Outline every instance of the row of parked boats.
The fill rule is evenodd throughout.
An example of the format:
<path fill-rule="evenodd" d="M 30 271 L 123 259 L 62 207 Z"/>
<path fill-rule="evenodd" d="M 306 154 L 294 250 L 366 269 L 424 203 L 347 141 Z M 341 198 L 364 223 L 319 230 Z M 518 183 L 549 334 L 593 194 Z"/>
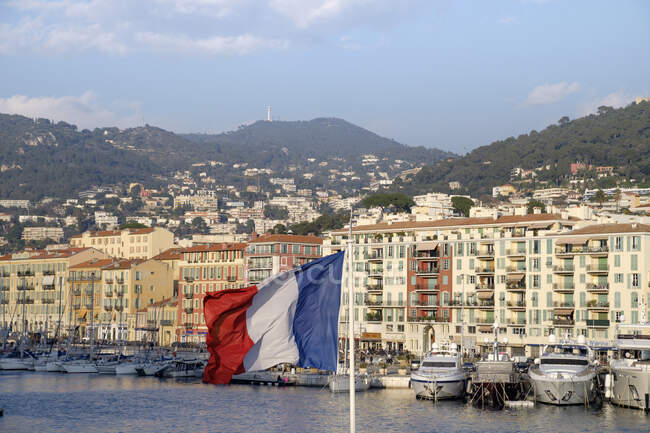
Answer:
<path fill-rule="evenodd" d="M 185 357 L 161 356 L 151 357 L 146 355 L 138 356 L 127 356 L 111 354 L 99 355 L 90 359 L 88 355 L 70 355 L 59 351 L 50 353 L 42 352 L 32 352 L 25 350 L 19 350 L 6 353 L 0 358 L 0 370 L 24 370 L 57 373 L 131 375 L 169 377 L 201 377 L 206 360 L 195 357 Z"/>
<path fill-rule="evenodd" d="M 463 365 L 462 358 L 455 344 L 436 346 L 423 359 L 418 369 L 411 373 L 411 383 L 417 399 L 449 399 L 470 397 L 473 402 L 485 402 L 486 396 L 488 401 L 502 404 L 506 401 L 530 399 L 551 405 L 590 405 L 599 400 L 608 399 L 614 404 L 648 411 L 650 407 L 650 325 L 620 325 L 614 355 L 606 367 L 601 365 L 593 349 L 586 344 L 583 337 L 575 341 L 556 341 L 552 335 L 540 357 L 531 365 L 518 365 L 498 350 L 498 345 L 496 337 L 493 350 L 489 357 L 472 365 Z"/>

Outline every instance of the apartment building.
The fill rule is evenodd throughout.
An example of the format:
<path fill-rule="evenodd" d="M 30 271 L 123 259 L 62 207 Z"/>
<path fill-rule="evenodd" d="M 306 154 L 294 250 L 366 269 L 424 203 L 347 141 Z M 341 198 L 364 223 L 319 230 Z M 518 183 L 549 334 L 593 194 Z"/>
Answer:
<path fill-rule="evenodd" d="M 130 259 L 148 259 L 168 249 L 173 247 L 174 239 L 173 233 L 166 229 L 159 227 L 148 228 L 99 231 L 89 231 L 72 237 L 70 241 L 71 247 L 82 247 L 86 248 L 91 247 L 101 251 L 112 257 Z"/>
<path fill-rule="evenodd" d="M 68 280 L 70 284 L 71 302 L 68 311 L 71 326 L 77 330 L 75 337 L 82 339 L 91 338 L 91 332 L 94 339 L 104 339 L 103 326 L 99 323 L 105 320 L 102 310 L 102 290 L 104 283 L 109 281 L 108 276 L 103 273 L 103 268 L 113 263 L 113 259 L 109 258 L 93 259 L 71 266 Z"/>
<path fill-rule="evenodd" d="M 63 228 L 59 227 L 24 227 L 22 235 L 22 239 L 26 241 L 36 241 L 50 239 L 58 242 L 62 239 L 64 235 Z"/>
<path fill-rule="evenodd" d="M 177 342 L 199 343 L 204 341 L 207 330 L 203 313 L 203 298 L 206 292 L 244 287 L 246 283 L 245 268 L 246 243 L 221 243 L 215 244 L 198 245 L 182 250 L 183 257 L 179 264 L 180 283 L 179 287 L 181 300 L 178 304 L 178 315 Z"/>
<path fill-rule="evenodd" d="M 71 267 L 88 260 L 106 258 L 105 254 L 93 248 L 67 248 L 47 251 L 30 249 L 0 257 L 0 320 L 5 328 L 10 324 L 14 330 L 29 333 L 40 333 L 53 338 L 60 321 L 61 325 L 60 335 L 66 335 L 70 319 L 68 312 L 71 301 L 71 292 L 68 285 L 68 278 Z"/>
<path fill-rule="evenodd" d="M 247 280 L 251 284 L 257 283 L 275 274 L 301 266 L 322 256 L 322 239 L 315 236 L 305 236 L 286 234 L 269 234 L 258 236 L 254 233 L 246 251 Z"/>

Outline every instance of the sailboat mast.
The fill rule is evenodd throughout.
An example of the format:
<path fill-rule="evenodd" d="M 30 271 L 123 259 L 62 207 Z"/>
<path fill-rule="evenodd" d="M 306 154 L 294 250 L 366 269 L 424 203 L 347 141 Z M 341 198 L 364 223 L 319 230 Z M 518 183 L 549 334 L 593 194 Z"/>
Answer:
<path fill-rule="evenodd" d="M 352 272 L 353 268 L 352 253 L 353 244 L 352 239 L 353 209 L 351 205 L 347 247 L 346 252 L 348 256 L 348 262 L 347 281 L 349 298 L 348 299 L 348 347 L 350 363 L 348 371 L 349 375 L 349 379 L 350 429 L 351 433 L 355 433 L 355 359 L 354 336 L 354 318 L 353 295 Z"/>
<path fill-rule="evenodd" d="M 95 275 L 94 270 L 91 274 L 91 313 L 90 328 L 89 359 L 93 360 L 92 359 L 93 352 L 94 336 L 94 283 Z"/>

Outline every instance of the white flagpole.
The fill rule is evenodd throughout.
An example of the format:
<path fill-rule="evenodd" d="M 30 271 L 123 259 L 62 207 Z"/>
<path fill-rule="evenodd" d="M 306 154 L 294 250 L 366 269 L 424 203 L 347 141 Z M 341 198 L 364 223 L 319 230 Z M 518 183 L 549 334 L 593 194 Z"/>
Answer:
<path fill-rule="evenodd" d="M 353 267 L 352 254 L 352 248 L 353 246 L 352 237 L 353 209 L 351 205 L 349 227 L 348 242 L 346 254 L 348 255 L 348 270 L 347 274 L 348 286 L 348 340 L 349 366 L 348 370 L 349 376 L 349 408 L 350 432 L 355 433 L 355 357 L 354 334 L 354 317 L 353 296 L 352 271 Z"/>

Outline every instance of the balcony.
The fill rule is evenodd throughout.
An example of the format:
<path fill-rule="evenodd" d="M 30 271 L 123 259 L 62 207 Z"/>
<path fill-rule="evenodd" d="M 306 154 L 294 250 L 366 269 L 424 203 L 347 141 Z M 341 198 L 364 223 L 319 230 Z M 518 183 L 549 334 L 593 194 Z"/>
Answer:
<path fill-rule="evenodd" d="M 375 252 L 376 253 L 372 253 L 367 256 L 367 260 L 371 262 L 379 262 L 383 261 L 383 253 L 379 253 Z"/>
<path fill-rule="evenodd" d="M 552 304 L 554 304 L 554 308 L 567 308 L 572 309 L 575 307 L 575 303 L 572 301 L 557 301 Z"/>
<path fill-rule="evenodd" d="M 475 273 L 478 274 L 491 274 L 495 272 L 493 267 L 476 267 L 475 269 Z"/>
<path fill-rule="evenodd" d="M 554 326 L 561 326 L 565 327 L 568 326 L 573 326 L 575 325 L 575 321 L 571 319 L 558 318 L 554 318 L 552 322 Z"/>
<path fill-rule="evenodd" d="M 34 276 L 34 272 L 31 270 L 24 270 L 26 271 L 21 271 L 17 272 L 17 276 L 20 277 L 32 277 Z"/>
<path fill-rule="evenodd" d="M 427 261 L 439 260 L 439 254 L 436 253 L 420 252 L 415 256 L 416 260 Z"/>
<path fill-rule="evenodd" d="M 588 292 L 597 293 L 608 293 L 609 289 L 609 283 L 602 283 L 598 284 L 594 283 L 589 283 L 586 285 L 586 289 Z"/>
<path fill-rule="evenodd" d="M 26 298 L 21 298 L 17 299 L 17 304 L 34 304 L 34 298 L 28 297 L 24 297 Z"/>
<path fill-rule="evenodd" d="M 525 326 L 527 323 L 528 322 L 524 319 L 507 319 L 506 321 L 506 325 L 511 326 Z"/>
<path fill-rule="evenodd" d="M 0 291 L 9 291 L 10 289 L 10 287 L 8 286 L 0 286 Z"/>
<path fill-rule="evenodd" d="M 74 303 L 73 305 L 73 309 L 75 310 L 79 310 L 81 307 L 81 303 Z"/>
<path fill-rule="evenodd" d="M 383 269 L 381 268 L 376 268 L 372 269 L 372 268 L 368 270 L 368 275 L 369 277 L 378 278 L 382 278 L 383 276 Z"/>
<path fill-rule="evenodd" d="M 416 270 L 416 274 L 419 275 L 425 276 L 430 275 L 435 275 L 439 273 L 440 271 L 438 267 L 422 267 L 424 268 L 419 268 Z"/>
<path fill-rule="evenodd" d="M 193 298 L 193 293 L 191 291 L 187 291 L 183 293 L 184 297 L 187 298 Z"/>
<path fill-rule="evenodd" d="M 120 297 L 121 297 L 125 294 L 125 290 L 122 288 L 116 288 L 113 292 L 115 296 Z"/>
<path fill-rule="evenodd" d="M 526 308 L 526 303 L 525 299 L 520 301 L 508 301 L 507 304 L 508 309 L 515 310 L 525 310 Z"/>
<path fill-rule="evenodd" d="M 591 300 L 587 302 L 587 308 L 590 310 L 608 310 L 609 308 L 609 302 L 605 301 L 601 301 Z"/>
<path fill-rule="evenodd" d="M 115 278 L 116 285 L 117 284 L 124 284 L 124 278 Z"/>
<path fill-rule="evenodd" d="M 477 257 L 489 260 L 494 258 L 494 250 L 479 250 L 477 254 Z"/>
<path fill-rule="evenodd" d="M 235 282 L 237 281 L 237 277 L 235 276 L 228 276 L 226 279 L 226 281 L 231 282 Z"/>
<path fill-rule="evenodd" d="M 43 272 L 42 270 L 42 275 L 45 276 L 51 276 L 55 275 L 55 272 L 52 270 L 44 270 Z"/>
<path fill-rule="evenodd" d="M 434 315 L 432 316 L 407 317 L 407 321 L 409 322 L 416 323 L 423 323 L 444 322 L 449 322 L 449 318 L 445 318 L 445 317 L 438 318 Z"/>
<path fill-rule="evenodd" d="M 107 278 L 103 281 L 105 281 L 105 283 L 109 284 L 113 284 L 114 281 L 113 278 Z"/>
<path fill-rule="evenodd" d="M 187 329 L 192 329 L 193 327 L 193 323 L 191 322 L 184 322 L 184 327 Z"/>
<path fill-rule="evenodd" d="M 104 296 L 108 297 L 112 297 L 113 295 L 113 294 L 112 290 L 105 290 L 104 292 Z"/>
<path fill-rule="evenodd" d="M 53 304 L 55 303 L 55 299 L 52 297 L 51 297 L 47 296 L 49 297 L 42 297 L 41 299 L 41 303 L 44 304 Z"/>
<path fill-rule="evenodd" d="M 365 318 L 367 322 L 381 322 L 382 320 L 382 314 L 380 313 L 367 313 Z"/>
<path fill-rule="evenodd" d="M 524 249 L 520 248 L 510 248 L 508 249 L 507 249 L 506 253 L 508 257 L 526 257 L 526 252 L 524 247 Z"/>
<path fill-rule="evenodd" d="M 107 311 L 111 311 L 113 307 L 112 304 L 108 303 L 107 303 L 103 305 L 104 309 Z"/>
<path fill-rule="evenodd" d="M 575 287 L 573 284 L 565 284 L 559 285 L 561 284 L 554 283 L 553 286 L 553 291 L 560 293 L 570 293 L 574 291 Z"/>
<path fill-rule="evenodd" d="M 174 322 L 173 320 L 169 319 L 162 319 L 160 322 L 161 326 L 173 326 Z"/>
<path fill-rule="evenodd" d="M 478 284 L 475 286 L 475 290 L 479 292 L 482 292 L 493 291 L 495 287 L 493 284 Z"/>
<path fill-rule="evenodd" d="M 117 311 L 122 311 L 124 307 L 123 306 L 122 304 L 115 304 L 113 308 Z"/>
<path fill-rule="evenodd" d="M 45 284 L 47 285 L 43 285 L 42 288 L 44 290 L 55 290 L 55 285 L 53 284 Z"/>
<path fill-rule="evenodd" d="M 495 319 L 492 317 L 477 317 L 479 318 L 475 318 L 474 323 L 478 325 L 491 325 L 494 323 Z"/>
<path fill-rule="evenodd" d="M 413 307 L 420 308 L 425 308 L 429 309 L 438 308 L 439 304 L 437 302 L 425 301 L 421 301 L 417 300 L 411 302 L 411 306 Z"/>
<path fill-rule="evenodd" d="M 478 307 L 479 309 L 488 310 L 494 309 L 495 304 L 493 300 L 479 300 L 478 303 Z"/>
<path fill-rule="evenodd" d="M 9 272 L 3 271 L 1 272 L 0 273 L 0 277 L 10 277 L 11 274 Z"/>
<path fill-rule="evenodd" d="M 553 268 L 553 272 L 561 274 L 562 273 L 570 274 L 574 273 L 574 266 L 571 264 L 567 264 L 563 265 L 554 265 Z"/>
<path fill-rule="evenodd" d="M 35 287 L 32 285 L 18 285 L 17 288 L 17 290 L 22 291 L 31 291 L 35 290 Z"/>
<path fill-rule="evenodd" d="M 586 322 L 587 327 L 609 327 L 610 325 L 610 320 L 604 319 L 587 319 Z"/>
<path fill-rule="evenodd" d="M 9 298 L 7 297 L 4 297 L 0 298 L 0 304 L 9 304 Z"/>
<path fill-rule="evenodd" d="M 526 272 L 526 267 L 524 266 L 509 266 L 506 268 L 506 272 L 509 274 L 525 274 Z"/>
<path fill-rule="evenodd" d="M 439 287 L 440 286 L 436 285 L 432 287 L 429 286 L 424 284 L 418 284 L 415 289 L 417 293 L 418 292 L 437 292 L 439 291 Z"/>
<path fill-rule="evenodd" d="M 606 265 L 596 264 L 597 265 L 592 264 L 588 264 L 586 270 L 588 273 L 597 274 L 607 274 L 609 271 L 609 265 L 605 264 Z"/>
<path fill-rule="evenodd" d="M 194 309 L 193 307 L 186 307 L 182 310 L 187 314 L 189 314 L 193 313 Z"/>

